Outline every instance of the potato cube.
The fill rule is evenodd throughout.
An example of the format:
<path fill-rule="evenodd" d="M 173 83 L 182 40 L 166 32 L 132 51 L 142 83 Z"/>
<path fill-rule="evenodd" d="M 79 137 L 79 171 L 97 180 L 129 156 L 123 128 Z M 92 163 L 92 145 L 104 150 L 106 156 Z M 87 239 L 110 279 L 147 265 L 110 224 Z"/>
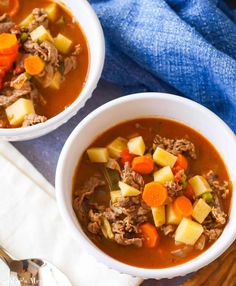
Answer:
<path fill-rule="evenodd" d="M 109 153 L 112 157 L 118 159 L 116 158 L 120 158 L 122 151 L 126 149 L 127 147 L 127 140 L 125 138 L 119 137 L 118 137 L 107 146 Z"/>
<path fill-rule="evenodd" d="M 25 98 L 21 98 L 7 108 L 6 109 L 6 114 L 9 121 L 12 126 L 18 126 L 23 123 L 25 116 L 29 114 L 33 114 L 35 113 L 34 106 L 32 100 L 24 99 Z"/>
<path fill-rule="evenodd" d="M 69 53 L 69 52 L 71 48 L 73 43 L 70 39 L 63 35 L 59 33 L 55 39 L 54 37 L 54 43 L 56 47 L 61 53 L 65 54 Z"/>
<path fill-rule="evenodd" d="M 87 153 L 89 158 L 91 162 L 98 163 L 104 163 L 108 162 L 109 156 L 107 149 L 108 148 L 91 148 L 87 150 Z"/>
<path fill-rule="evenodd" d="M 166 217 L 167 223 L 167 224 L 171 224 L 178 225 L 182 219 L 182 217 L 178 215 L 174 212 L 173 205 L 171 204 L 170 203 L 167 207 Z"/>
<path fill-rule="evenodd" d="M 45 9 L 46 13 L 47 11 L 48 17 L 48 18 L 51 22 L 55 22 L 57 20 L 58 16 L 58 4 L 54 3 L 52 3 L 47 7 Z"/>
<path fill-rule="evenodd" d="M 53 89 L 58 90 L 60 89 L 60 86 L 62 81 L 62 77 L 61 73 L 57 71 L 57 73 L 56 71 L 51 82 L 49 86 L 49 87 Z"/>
<path fill-rule="evenodd" d="M 193 218 L 200 223 L 202 223 L 211 211 L 211 207 L 201 198 L 194 204 L 192 215 Z"/>
<path fill-rule="evenodd" d="M 154 222 L 156 227 L 159 227 L 163 225 L 163 223 L 164 225 L 166 220 L 165 217 L 165 206 L 160 206 L 156 208 L 151 208 Z"/>
<path fill-rule="evenodd" d="M 54 41 L 49 31 L 45 29 L 46 28 L 42 25 L 38 27 L 30 33 L 30 34 L 32 41 L 36 42 L 40 41 L 41 42 L 45 41 L 49 41 L 53 43 Z"/>
<path fill-rule="evenodd" d="M 204 230 L 202 226 L 202 225 L 187 218 L 183 218 L 180 223 L 175 233 L 175 240 L 189 245 L 194 245 L 195 243 L 199 238 L 203 232 Z"/>
<path fill-rule="evenodd" d="M 133 138 L 128 141 L 128 148 L 130 153 L 133 154 L 141 156 L 144 154 L 146 146 L 145 148 L 145 144 L 144 141 L 142 137 L 143 136 L 138 136 Z"/>
<path fill-rule="evenodd" d="M 176 162 L 177 158 L 177 157 L 170 153 L 159 147 L 157 147 L 153 155 L 153 159 L 156 163 L 157 164 L 164 167 L 165 166 L 170 166 L 170 168 L 172 168 Z"/>
<path fill-rule="evenodd" d="M 120 181 L 119 184 L 119 189 L 120 187 L 122 197 L 131 196 L 137 196 L 142 193 L 137 189 L 127 184 Z"/>
<path fill-rule="evenodd" d="M 110 192 L 111 200 L 112 204 L 116 203 L 118 200 L 118 199 L 122 197 L 121 191 L 119 190 L 117 191 L 112 191 Z"/>
<path fill-rule="evenodd" d="M 106 218 L 103 218 L 102 221 L 101 229 L 103 234 L 105 237 L 106 238 L 113 239 L 114 237 L 114 235 L 112 231 L 111 226 L 109 222 Z"/>
<path fill-rule="evenodd" d="M 197 175 L 197 176 L 192 177 L 189 181 L 190 184 L 197 198 L 198 197 L 202 195 L 202 194 L 206 192 L 210 192 L 212 191 L 211 188 L 205 178 L 202 176 Z"/>
<path fill-rule="evenodd" d="M 34 20 L 34 16 L 31 14 L 30 14 L 24 19 L 23 19 L 19 25 L 22 27 L 28 27 L 30 23 Z"/>
<path fill-rule="evenodd" d="M 174 181 L 174 176 L 172 171 L 170 167 L 171 166 L 168 166 L 164 167 L 154 173 L 154 181 L 161 182 L 159 183 L 165 184 L 166 182 L 170 182 Z"/>

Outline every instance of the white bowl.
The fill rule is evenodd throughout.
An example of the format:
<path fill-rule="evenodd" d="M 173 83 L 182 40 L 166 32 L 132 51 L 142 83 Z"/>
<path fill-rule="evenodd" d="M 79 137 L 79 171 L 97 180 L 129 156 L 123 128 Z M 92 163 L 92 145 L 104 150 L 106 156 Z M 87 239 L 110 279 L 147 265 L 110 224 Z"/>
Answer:
<path fill-rule="evenodd" d="M 58 204 L 61 214 L 74 237 L 78 240 L 89 253 L 108 266 L 121 272 L 145 278 L 172 278 L 176 276 L 182 276 L 197 270 L 211 262 L 224 252 L 236 238 L 236 228 L 235 224 L 236 210 L 236 197 L 235 193 L 236 171 L 236 144 L 235 135 L 225 123 L 213 113 L 204 107 L 194 102 L 184 98 L 173 95 L 160 93 L 141 93 L 120 98 L 112 101 L 98 108 L 84 119 L 75 129 L 72 133 L 64 146 L 61 154 L 59 160 L 56 173 L 56 192 Z M 162 269 L 148 269 L 129 266 L 110 257 L 95 246 L 89 238 L 84 233 L 76 217 L 72 207 L 72 182 L 76 167 L 81 156 L 86 149 L 94 140 L 97 136 L 113 126 L 127 120 L 144 117 L 157 117 L 174 119 L 195 129 L 208 139 L 217 149 L 220 153 L 227 167 L 234 186 L 229 220 L 221 236 L 210 248 L 194 259 L 181 265 Z"/>
<path fill-rule="evenodd" d="M 65 0 L 59 1 L 65 4 L 71 11 L 76 20 L 78 21 L 87 39 L 89 50 L 90 63 L 86 82 L 78 98 L 67 108 L 59 114 L 44 123 L 25 128 L 0 129 L 0 140 L 14 141 L 27 140 L 42 136 L 54 130 L 66 122 L 78 112 L 78 110 L 82 108 L 87 100 L 91 97 L 92 93 L 96 87 L 101 75 L 104 63 L 105 52 L 104 37 L 100 23 L 95 13 L 89 3 L 85 0 Z"/>

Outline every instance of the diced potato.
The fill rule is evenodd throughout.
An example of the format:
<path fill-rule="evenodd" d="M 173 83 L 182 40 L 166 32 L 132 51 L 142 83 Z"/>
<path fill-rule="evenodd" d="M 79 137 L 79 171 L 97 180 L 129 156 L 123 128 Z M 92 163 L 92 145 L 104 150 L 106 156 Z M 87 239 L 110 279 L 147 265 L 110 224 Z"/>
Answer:
<path fill-rule="evenodd" d="M 116 203 L 120 197 L 122 197 L 121 191 L 119 190 L 117 191 L 112 191 L 110 192 L 111 200 L 112 204 Z"/>
<path fill-rule="evenodd" d="M 157 147 L 153 155 L 153 159 L 156 163 L 157 164 L 164 167 L 165 166 L 170 166 L 171 169 L 177 161 L 177 157 L 163 149 L 159 147 Z"/>
<path fill-rule="evenodd" d="M 111 228 L 109 221 L 105 218 L 103 218 L 102 221 L 101 229 L 103 233 L 103 234 L 106 238 L 113 239 L 114 237 L 114 235 Z"/>
<path fill-rule="evenodd" d="M 59 33 L 55 39 L 54 37 L 54 43 L 56 47 L 61 53 L 65 54 L 69 53 L 69 52 L 71 48 L 73 43 L 70 39 L 63 35 Z"/>
<path fill-rule="evenodd" d="M 51 82 L 49 86 L 49 87 L 53 89 L 58 90 L 60 89 L 60 87 L 62 80 L 62 76 L 60 72 L 59 71 L 55 72 L 55 73 Z"/>
<path fill-rule="evenodd" d="M 172 203 L 171 205 L 170 203 L 167 207 L 166 216 L 167 224 L 171 224 L 178 225 L 182 219 L 182 217 L 177 215 L 174 211 Z"/>
<path fill-rule="evenodd" d="M 164 167 L 154 173 L 154 181 L 161 182 L 159 183 L 165 184 L 166 182 L 170 182 L 174 181 L 174 176 L 172 171 L 170 167 L 171 166 L 168 166 Z"/>
<path fill-rule="evenodd" d="M 22 21 L 19 25 L 22 27 L 28 27 L 30 23 L 34 20 L 34 16 L 31 14 L 30 14 L 23 20 Z"/>
<path fill-rule="evenodd" d="M 112 157 L 118 159 L 116 158 L 120 158 L 122 151 L 126 149 L 127 147 L 127 140 L 125 138 L 119 137 L 117 138 L 107 146 L 109 153 Z"/>
<path fill-rule="evenodd" d="M 152 210 L 153 219 L 156 227 L 159 227 L 163 225 L 163 223 L 164 225 L 166 220 L 165 215 L 165 206 L 160 206 L 156 208 L 151 208 Z"/>
<path fill-rule="evenodd" d="M 130 153 L 133 154 L 141 156 L 144 154 L 146 146 L 145 148 L 145 144 L 144 141 L 142 137 L 143 136 L 138 136 L 133 138 L 128 141 L 128 148 Z"/>
<path fill-rule="evenodd" d="M 193 218 L 200 223 L 202 223 L 211 211 L 211 207 L 202 199 L 200 198 L 194 205 L 192 215 Z"/>
<path fill-rule="evenodd" d="M 9 121 L 12 126 L 19 126 L 23 122 L 26 115 L 30 114 L 34 114 L 35 112 L 34 106 L 32 100 L 24 99 L 25 98 L 21 98 L 7 108 L 6 109 L 6 114 Z"/>
<path fill-rule="evenodd" d="M 104 163 L 108 162 L 109 156 L 107 148 L 91 148 L 87 150 L 87 153 L 89 158 L 91 162 L 98 163 Z"/>
<path fill-rule="evenodd" d="M 46 28 L 42 25 L 38 27 L 30 33 L 30 34 L 32 41 L 36 42 L 40 41 L 41 42 L 45 41 L 49 41 L 53 43 L 54 41 L 49 31 L 45 29 Z"/>
<path fill-rule="evenodd" d="M 48 19 L 52 22 L 55 22 L 58 18 L 58 4 L 54 3 L 52 3 L 47 7 L 45 8 L 45 12 L 46 11 L 48 15 Z"/>
<path fill-rule="evenodd" d="M 194 245 L 195 243 L 199 238 L 203 232 L 204 230 L 202 226 L 202 225 L 187 218 L 183 218 L 180 223 L 175 233 L 175 240 L 189 245 Z"/>
<path fill-rule="evenodd" d="M 120 181 L 119 184 L 119 189 L 120 187 L 122 197 L 131 196 L 137 196 L 142 193 L 137 189 L 127 184 Z"/>
<path fill-rule="evenodd" d="M 202 194 L 206 192 L 210 192 L 212 191 L 211 188 L 205 178 L 202 176 L 197 175 L 197 176 L 192 177 L 189 181 L 190 184 L 197 198 L 198 197 L 202 195 Z"/>

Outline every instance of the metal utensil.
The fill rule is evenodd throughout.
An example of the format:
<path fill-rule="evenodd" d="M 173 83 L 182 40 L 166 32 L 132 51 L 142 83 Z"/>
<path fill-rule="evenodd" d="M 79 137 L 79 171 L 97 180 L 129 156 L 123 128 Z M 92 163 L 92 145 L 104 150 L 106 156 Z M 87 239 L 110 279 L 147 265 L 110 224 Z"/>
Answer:
<path fill-rule="evenodd" d="M 10 285 L 29 286 L 72 286 L 67 277 L 58 269 L 50 263 L 44 260 L 38 259 L 14 260 L 0 245 L 0 258 L 9 266 L 10 272 Z"/>

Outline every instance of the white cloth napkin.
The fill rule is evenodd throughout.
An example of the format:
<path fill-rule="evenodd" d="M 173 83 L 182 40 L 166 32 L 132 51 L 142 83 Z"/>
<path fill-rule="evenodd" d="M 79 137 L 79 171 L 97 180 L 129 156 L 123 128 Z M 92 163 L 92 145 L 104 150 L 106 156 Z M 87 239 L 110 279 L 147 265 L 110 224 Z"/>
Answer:
<path fill-rule="evenodd" d="M 73 286 L 135 286 L 140 284 L 142 279 L 122 274 L 110 269 L 98 262 L 84 250 L 80 244 L 71 237 L 59 214 L 55 200 L 54 189 L 32 165 L 9 143 L 0 142 L 0 245 L 7 249 L 15 258 L 43 258 L 51 262 L 64 272 L 71 281 Z M 1 263 L 0 268 L 4 268 Z M 1 285 L 8 286 L 6 283 Z"/>

